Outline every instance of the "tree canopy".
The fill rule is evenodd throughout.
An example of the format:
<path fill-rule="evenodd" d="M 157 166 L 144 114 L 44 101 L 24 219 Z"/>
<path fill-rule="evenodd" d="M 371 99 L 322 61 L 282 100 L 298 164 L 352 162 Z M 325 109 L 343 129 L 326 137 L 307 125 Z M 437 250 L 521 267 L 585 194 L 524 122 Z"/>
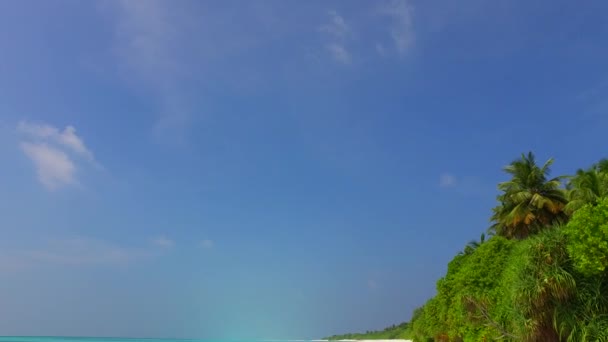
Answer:
<path fill-rule="evenodd" d="M 503 169 L 512 178 L 499 184 L 498 204 L 493 210 L 489 237 L 482 234 L 480 240 L 472 240 L 449 262 L 446 275 L 436 282 L 437 294 L 413 312 L 410 323 L 402 326 L 399 336 L 412 338 L 416 341 L 552 341 L 608 341 L 608 160 L 604 159 L 585 170 L 580 169 L 571 177 L 550 177 L 551 158 L 540 167 L 536 162 L 534 154 L 528 152 Z M 375 332 L 356 336 L 358 338 L 375 338 L 389 335 Z"/>
<path fill-rule="evenodd" d="M 567 217 L 563 211 L 567 201 L 564 190 L 560 188 L 563 177 L 548 178 L 550 173 L 550 167 L 553 163 L 553 159 L 550 159 L 541 166 L 537 165 L 534 154 L 530 152 L 526 155 L 522 154 L 521 158 L 504 167 L 504 171 L 512 176 L 510 180 L 500 183 L 497 188 L 502 192 L 498 197 L 499 205 L 494 208 L 491 219 L 493 223 L 491 230 L 497 234 L 509 238 L 525 238 L 532 234 L 537 233 L 542 229 L 556 223 L 565 221 Z"/>

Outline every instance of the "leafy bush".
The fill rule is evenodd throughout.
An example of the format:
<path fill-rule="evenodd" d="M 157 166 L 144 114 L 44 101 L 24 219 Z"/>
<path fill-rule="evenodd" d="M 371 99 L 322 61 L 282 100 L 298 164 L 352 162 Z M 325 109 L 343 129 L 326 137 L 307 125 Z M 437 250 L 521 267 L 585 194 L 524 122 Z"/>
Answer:
<path fill-rule="evenodd" d="M 567 225 L 565 232 L 569 240 L 568 247 L 568 251 L 574 263 L 576 269 L 583 274 L 588 276 L 603 273 L 608 265 L 608 198 L 604 198 L 596 205 L 587 205 L 576 211 Z"/>
<path fill-rule="evenodd" d="M 491 318 L 494 305 L 497 301 L 498 289 L 501 285 L 502 272 L 516 242 L 499 236 L 495 236 L 468 254 L 459 254 L 449 263 L 447 275 L 437 282 L 437 295 L 426 303 L 422 310 L 412 320 L 412 330 L 415 336 L 420 340 L 431 337 L 437 340 L 455 340 L 476 341 L 484 338 L 497 337 L 501 335 Z"/>
<path fill-rule="evenodd" d="M 509 331 L 520 339 L 526 341 L 533 341 L 558 340 L 558 335 L 554 328 L 554 318 L 556 310 L 564 303 L 569 301 L 576 291 L 576 282 L 570 271 L 571 267 L 566 248 L 566 238 L 561 227 L 554 227 L 530 239 L 520 242 L 512 255 L 503 280 L 505 288 L 503 300 L 505 305 L 511 308 L 509 320 Z"/>
<path fill-rule="evenodd" d="M 379 331 L 368 331 L 364 333 L 354 333 L 338 335 L 331 336 L 326 339 L 330 340 L 357 339 L 366 339 L 370 340 L 381 339 L 406 339 L 410 337 L 409 330 L 409 323 L 405 322 L 398 325 L 393 325 L 383 330 Z"/>

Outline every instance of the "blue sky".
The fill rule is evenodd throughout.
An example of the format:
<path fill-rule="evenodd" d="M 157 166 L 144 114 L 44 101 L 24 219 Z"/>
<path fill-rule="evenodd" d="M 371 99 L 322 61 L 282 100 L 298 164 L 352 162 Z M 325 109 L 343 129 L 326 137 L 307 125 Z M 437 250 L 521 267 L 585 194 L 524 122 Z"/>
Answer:
<path fill-rule="evenodd" d="M 470 240 L 486 230 L 502 167 L 523 152 L 534 150 L 540 160 L 555 157 L 555 174 L 566 174 L 606 157 L 608 118 L 608 5 L 603 1 L 414 1 L 131 1 L 34 1 L 0 2 L 0 233 L 0 333 L 7 335 L 80 335 L 221 338 L 314 338 L 340 332 L 376 329 L 408 319 L 412 310 L 433 295 L 435 281 L 444 273 L 447 262 Z"/>

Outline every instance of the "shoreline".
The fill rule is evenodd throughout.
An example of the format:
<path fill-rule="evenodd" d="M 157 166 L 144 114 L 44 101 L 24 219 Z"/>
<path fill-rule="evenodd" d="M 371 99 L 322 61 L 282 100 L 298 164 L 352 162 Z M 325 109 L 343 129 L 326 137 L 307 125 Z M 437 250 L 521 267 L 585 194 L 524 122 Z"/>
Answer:
<path fill-rule="evenodd" d="M 342 339 L 338 340 L 314 340 L 311 342 L 413 342 L 413 340 L 403 339 Z"/>

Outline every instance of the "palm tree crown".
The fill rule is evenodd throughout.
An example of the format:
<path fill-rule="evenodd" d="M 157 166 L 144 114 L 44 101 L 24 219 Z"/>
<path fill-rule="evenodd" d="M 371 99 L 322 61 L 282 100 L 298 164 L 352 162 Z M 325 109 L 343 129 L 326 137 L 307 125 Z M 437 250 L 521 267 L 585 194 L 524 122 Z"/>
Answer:
<path fill-rule="evenodd" d="M 491 219 L 493 223 L 491 228 L 496 234 L 510 238 L 524 238 L 555 223 L 565 221 L 567 217 L 564 212 L 564 207 L 567 202 L 564 192 L 560 187 L 562 177 L 548 178 L 553 159 L 549 159 L 542 167 L 537 166 L 533 152 L 529 152 L 527 156 L 522 154 L 521 159 L 514 161 L 503 169 L 512 176 L 511 180 L 499 184 L 498 188 L 503 192 L 498 196 L 499 205 L 493 209 L 494 214 Z"/>
<path fill-rule="evenodd" d="M 568 186 L 568 198 L 570 201 L 566 206 L 566 211 L 570 214 L 586 204 L 594 204 L 602 198 L 608 196 L 608 159 L 604 159 L 587 170 L 579 169 L 575 175 L 571 177 Z"/>

